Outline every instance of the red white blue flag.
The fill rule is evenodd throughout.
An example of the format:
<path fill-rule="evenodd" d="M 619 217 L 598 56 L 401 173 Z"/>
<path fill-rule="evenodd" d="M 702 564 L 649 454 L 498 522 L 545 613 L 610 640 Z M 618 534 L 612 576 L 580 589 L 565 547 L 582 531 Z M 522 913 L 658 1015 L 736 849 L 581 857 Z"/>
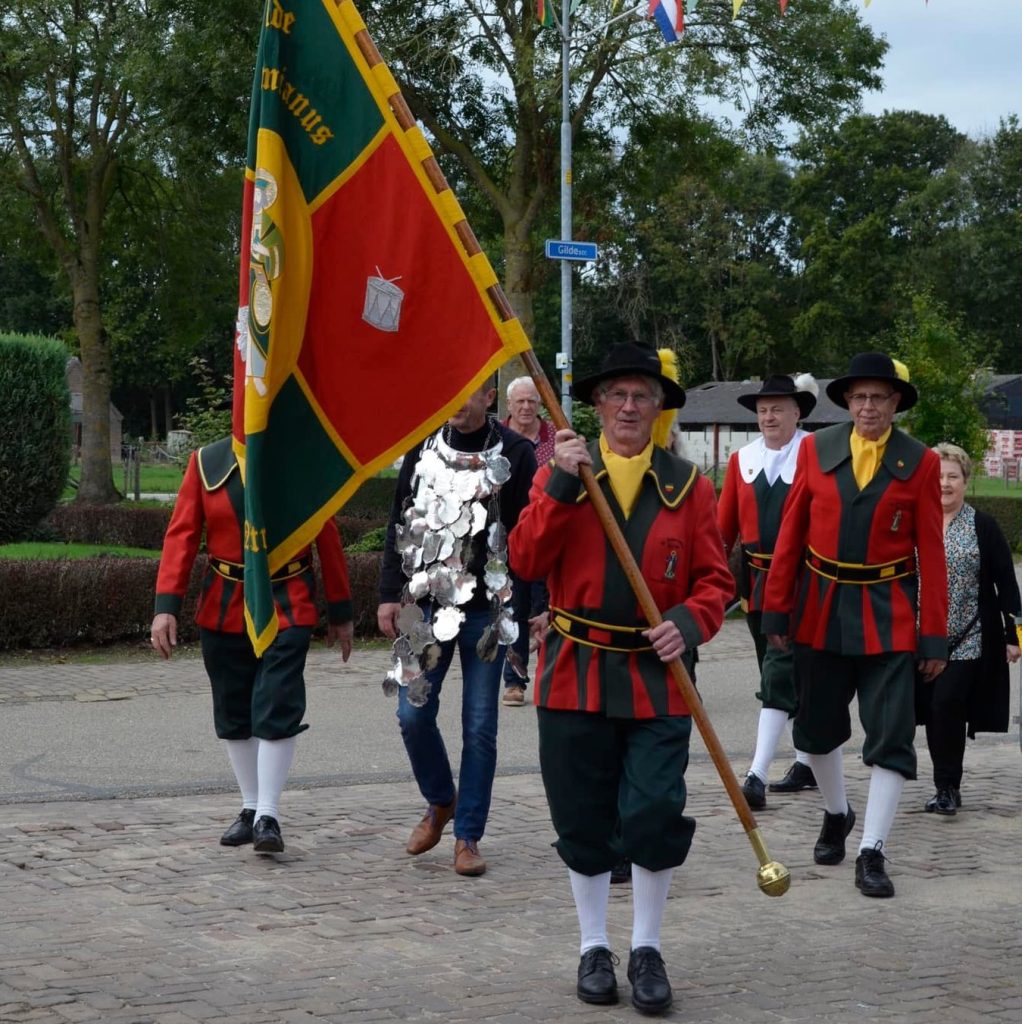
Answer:
<path fill-rule="evenodd" d="M 677 42 L 684 30 L 684 19 L 683 0 L 650 0 L 648 17 L 654 19 L 666 42 Z"/>

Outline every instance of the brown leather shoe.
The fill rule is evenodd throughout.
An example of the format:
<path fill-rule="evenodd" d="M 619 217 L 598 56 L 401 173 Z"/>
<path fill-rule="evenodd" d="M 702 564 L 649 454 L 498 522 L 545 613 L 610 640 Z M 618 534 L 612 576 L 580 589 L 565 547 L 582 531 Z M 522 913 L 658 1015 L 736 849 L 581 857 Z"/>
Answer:
<path fill-rule="evenodd" d="M 427 812 L 411 834 L 406 848 L 407 854 L 418 855 L 435 847 L 440 840 L 444 829 L 455 813 L 456 799 L 446 806 L 436 805 L 429 805 Z"/>
<path fill-rule="evenodd" d="M 466 876 L 480 876 L 486 871 L 486 862 L 479 852 L 478 843 L 473 840 L 458 839 L 456 843 L 454 860 L 456 873 Z"/>

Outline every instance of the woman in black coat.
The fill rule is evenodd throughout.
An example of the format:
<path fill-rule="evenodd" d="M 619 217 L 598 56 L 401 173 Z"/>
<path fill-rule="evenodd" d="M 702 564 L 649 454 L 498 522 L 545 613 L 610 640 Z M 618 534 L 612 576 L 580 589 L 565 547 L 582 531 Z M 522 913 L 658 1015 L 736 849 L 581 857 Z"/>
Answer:
<path fill-rule="evenodd" d="M 946 442 L 932 449 L 941 457 L 941 488 L 949 593 L 948 631 L 949 657 L 946 669 L 930 683 L 917 679 L 917 719 L 924 724 L 933 768 L 936 793 L 925 805 L 925 811 L 953 816 L 962 802 L 960 793 L 966 737 L 974 738 L 977 732 L 1007 732 L 1009 716 L 1009 664 L 1019 661 L 1020 651 L 1013 617 L 1022 611 L 1011 550 L 996 520 L 964 502 L 972 462 L 964 450 Z"/>

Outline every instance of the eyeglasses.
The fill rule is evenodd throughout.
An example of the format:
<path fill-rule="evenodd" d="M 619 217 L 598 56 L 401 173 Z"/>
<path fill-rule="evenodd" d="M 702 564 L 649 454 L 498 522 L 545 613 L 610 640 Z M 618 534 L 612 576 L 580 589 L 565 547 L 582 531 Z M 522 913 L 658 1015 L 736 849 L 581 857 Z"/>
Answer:
<path fill-rule="evenodd" d="M 617 389 L 603 392 L 604 401 L 608 404 L 615 407 L 624 406 L 630 399 L 637 408 L 645 408 L 654 404 L 656 400 L 652 395 L 646 392 L 633 392 Z"/>
<path fill-rule="evenodd" d="M 882 393 L 868 393 L 858 392 L 849 394 L 846 397 L 849 405 L 863 406 L 870 404 L 876 408 L 891 398 L 894 392 Z"/>

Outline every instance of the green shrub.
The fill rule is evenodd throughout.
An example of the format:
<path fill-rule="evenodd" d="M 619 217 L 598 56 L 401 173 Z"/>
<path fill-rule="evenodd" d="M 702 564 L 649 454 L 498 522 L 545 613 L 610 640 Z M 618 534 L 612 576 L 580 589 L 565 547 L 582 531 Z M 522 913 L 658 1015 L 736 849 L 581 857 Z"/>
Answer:
<path fill-rule="evenodd" d="M 351 553 L 357 553 L 379 551 L 384 551 L 387 532 L 387 523 L 366 530 L 354 543 L 346 546 L 346 552 Z"/>
<path fill-rule="evenodd" d="M 70 396 L 66 380 L 67 351 L 59 341 L 42 337 L 0 334 L 0 544 L 25 539 L 36 524 L 56 505 L 68 476 L 71 445 Z"/>
<path fill-rule="evenodd" d="M 151 559 L 104 556 L 88 559 L 0 560 L 0 649 L 66 647 L 146 639 L 153 614 L 158 561 Z M 378 637 L 377 618 L 380 553 L 355 554 L 347 557 L 357 637 Z M 205 559 L 197 558 L 179 621 L 179 641 L 194 642 L 198 635 L 193 616 L 205 569 Z M 325 614 L 321 615 L 320 632 L 325 631 Z"/>
<path fill-rule="evenodd" d="M 158 507 L 137 506 L 129 503 L 107 506 L 83 506 L 75 503 L 57 505 L 37 529 L 32 540 L 58 540 L 68 543 L 104 544 L 160 550 L 163 540 L 172 512 L 172 506 Z"/>
<path fill-rule="evenodd" d="M 1009 544 L 1013 551 L 1022 551 L 1022 499 L 1012 497 L 980 496 L 967 495 L 966 501 L 976 509 L 987 513 L 997 520 Z"/>

